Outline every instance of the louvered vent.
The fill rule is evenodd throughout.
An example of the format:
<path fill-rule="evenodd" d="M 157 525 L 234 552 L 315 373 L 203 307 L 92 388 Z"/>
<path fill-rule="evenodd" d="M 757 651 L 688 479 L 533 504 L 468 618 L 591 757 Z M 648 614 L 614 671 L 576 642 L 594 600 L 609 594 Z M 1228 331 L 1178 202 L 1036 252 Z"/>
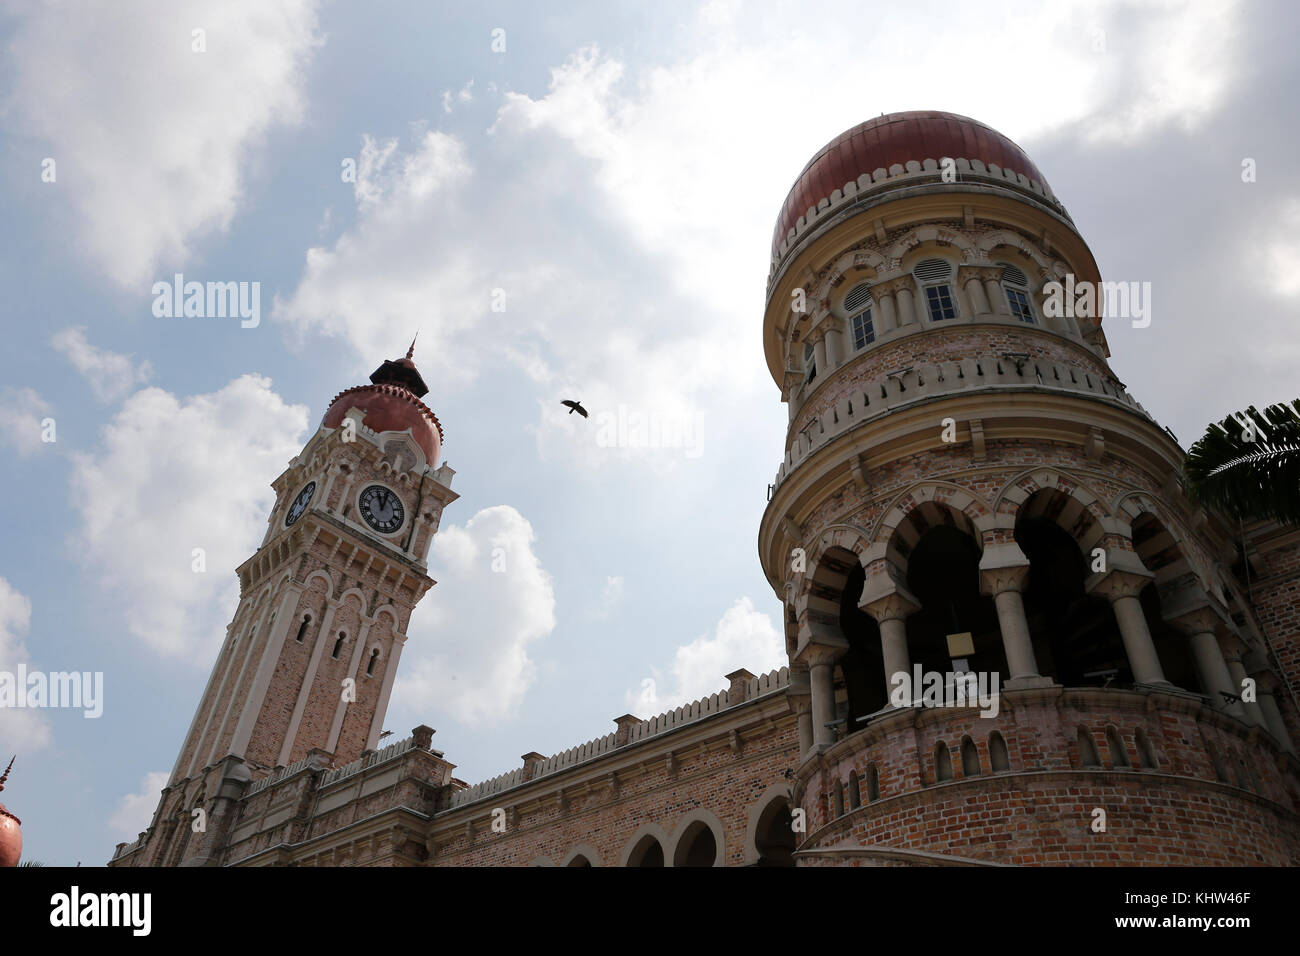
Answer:
<path fill-rule="evenodd" d="M 950 263 L 942 259 L 932 258 L 920 261 L 914 268 L 913 273 L 922 284 L 927 283 L 943 281 L 951 276 L 952 269 Z"/>
<path fill-rule="evenodd" d="M 851 290 L 846 296 L 843 303 L 844 310 L 851 314 L 869 306 L 873 302 L 870 288 L 867 283 L 860 283 Z"/>
<path fill-rule="evenodd" d="M 1013 265 L 1005 263 L 1001 263 L 1002 267 L 1002 271 L 1001 275 L 1002 281 L 1015 285 L 1028 287 L 1028 281 L 1026 276 L 1023 271 Z"/>

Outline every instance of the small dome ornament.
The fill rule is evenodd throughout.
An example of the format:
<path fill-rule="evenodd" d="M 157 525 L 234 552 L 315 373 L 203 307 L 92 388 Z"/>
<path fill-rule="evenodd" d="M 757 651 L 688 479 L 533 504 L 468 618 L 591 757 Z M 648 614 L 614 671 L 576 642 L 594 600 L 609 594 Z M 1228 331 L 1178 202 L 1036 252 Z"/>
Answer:
<path fill-rule="evenodd" d="M 16 867 L 21 857 L 22 846 L 21 821 L 0 803 L 0 868 Z M 3 791 L 5 782 L 16 758 L 11 758 L 8 766 L 0 778 L 0 791 Z"/>

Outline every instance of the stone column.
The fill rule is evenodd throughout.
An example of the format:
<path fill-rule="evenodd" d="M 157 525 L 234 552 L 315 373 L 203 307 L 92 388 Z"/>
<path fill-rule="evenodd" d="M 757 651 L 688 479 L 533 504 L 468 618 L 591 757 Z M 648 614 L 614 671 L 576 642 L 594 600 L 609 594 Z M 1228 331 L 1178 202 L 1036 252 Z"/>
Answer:
<path fill-rule="evenodd" d="M 839 366 L 843 360 L 844 353 L 842 332 L 838 320 L 834 320 L 827 327 L 824 334 L 826 361 L 826 372 Z"/>
<path fill-rule="evenodd" d="M 1243 694 L 1244 684 L 1248 676 L 1242 657 L 1247 653 L 1248 649 L 1244 641 L 1237 634 L 1228 634 L 1224 643 L 1227 652 L 1224 656 L 1234 689 L 1233 693 L 1239 696 Z M 1242 701 L 1246 722 L 1261 727 L 1267 727 L 1262 709 L 1257 701 Z"/>
<path fill-rule="evenodd" d="M 893 705 L 892 694 L 896 684 L 895 675 L 901 674 L 911 676 L 912 666 L 906 636 L 906 618 L 921 607 L 919 602 L 905 590 L 890 580 L 877 583 L 869 581 L 865 588 L 858 607 L 877 621 L 880 630 L 884 673 L 887 700 Z"/>
<path fill-rule="evenodd" d="M 1008 688 L 1043 686 L 1051 686 L 1052 680 L 1039 674 L 1021 593 L 1030 571 L 1028 559 L 1016 544 L 988 545 L 981 561 L 980 579 L 981 592 L 992 596 L 997 611 L 1001 635 L 1009 673 Z"/>
<path fill-rule="evenodd" d="M 990 312 L 999 315 L 1010 315 L 1010 310 L 1000 280 L 1000 269 L 982 269 L 982 277 L 990 307 Z"/>
<path fill-rule="evenodd" d="M 1107 596 L 1115 614 L 1128 660 L 1136 683 L 1168 686 L 1138 596 L 1144 587 L 1154 579 L 1154 575 L 1144 570 L 1112 568 L 1095 576 L 1087 585 L 1087 590 Z"/>
<path fill-rule="evenodd" d="M 807 646 L 801 656 L 808 666 L 810 679 L 812 736 L 814 747 L 830 745 L 834 740 L 832 728 L 828 726 L 835 718 L 833 675 L 833 666 L 842 649 L 818 644 Z"/>
<path fill-rule="evenodd" d="M 980 277 L 978 273 L 969 269 L 963 269 L 964 275 L 963 284 L 971 310 L 972 315 L 986 314 L 992 311 Z"/>
<path fill-rule="evenodd" d="M 819 376 L 825 376 L 829 369 L 827 358 L 827 352 L 824 332 L 818 331 L 814 331 L 812 339 L 812 343 L 814 347 L 814 358 L 816 367 L 816 371 Z"/>
<path fill-rule="evenodd" d="M 915 307 L 913 293 L 906 281 L 900 282 L 896 290 L 896 295 L 898 306 L 898 321 L 900 327 L 916 324 L 920 319 Z"/>
<path fill-rule="evenodd" d="M 889 284 L 872 290 L 877 303 L 879 315 L 878 332 L 881 336 L 898 328 L 898 322 L 893 287 Z"/>
<path fill-rule="evenodd" d="M 1227 701 L 1223 694 L 1241 696 L 1240 687 L 1234 689 L 1231 676 L 1215 633 L 1221 619 L 1208 607 L 1201 607 L 1169 621 L 1187 635 L 1198 673 L 1214 708 L 1231 714 L 1239 718 L 1245 717 L 1240 703 Z"/>
<path fill-rule="evenodd" d="M 1288 732 L 1277 702 L 1277 696 L 1280 685 L 1273 673 L 1267 669 L 1252 674 L 1256 681 L 1259 705 L 1265 721 L 1265 725 L 1283 751 L 1295 753 L 1294 744 Z"/>

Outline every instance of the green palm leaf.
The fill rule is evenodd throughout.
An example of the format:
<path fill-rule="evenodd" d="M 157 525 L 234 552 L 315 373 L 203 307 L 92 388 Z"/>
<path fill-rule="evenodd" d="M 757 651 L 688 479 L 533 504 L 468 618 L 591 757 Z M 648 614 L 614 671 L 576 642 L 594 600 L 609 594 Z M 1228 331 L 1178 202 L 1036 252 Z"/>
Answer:
<path fill-rule="evenodd" d="M 1290 524 L 1300 524 L 1300 398 L 1292 402 L 1272 405 L 1260 412 L 1253 406 L 1208 427 L 1205 435 L 1190 448 L 1184 466 L 1190 496 L 1193 501 L 1239 520 L 1273 519 Z"/>

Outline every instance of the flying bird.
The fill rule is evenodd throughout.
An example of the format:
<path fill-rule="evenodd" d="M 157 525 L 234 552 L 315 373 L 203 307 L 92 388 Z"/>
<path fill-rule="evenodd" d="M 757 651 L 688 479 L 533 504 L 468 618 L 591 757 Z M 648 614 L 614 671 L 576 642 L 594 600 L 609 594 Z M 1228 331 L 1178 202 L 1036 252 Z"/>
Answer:
<path fill-rule="evenodd" d="M 589 417 L 587 411 L 578 401 L 570 400 L 564 400 L 560 403 L 569 408 L 569 414 L 573 414 L 575 411 L 582 415 L 585 418 Z"/>

